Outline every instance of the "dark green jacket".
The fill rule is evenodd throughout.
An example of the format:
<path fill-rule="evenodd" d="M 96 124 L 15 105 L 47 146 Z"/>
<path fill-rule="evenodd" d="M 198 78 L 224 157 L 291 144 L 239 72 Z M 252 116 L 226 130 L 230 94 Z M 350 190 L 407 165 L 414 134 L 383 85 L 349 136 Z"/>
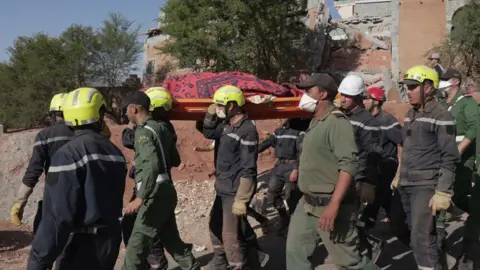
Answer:
<path fill-rule="evenodd" d="M 171 180 L 171 175 L 170 170 L 172 166 L 178 166 L 180 163 L 180 157 L 171 133 L 165 123 L 161 121 L 156 121 L 149 116 L 135 131 L 135 164 L 136 172 L 135 179 L 137 190 L 137 198 L 147 199 L 155 196 L 157 183 Z"/>
<path fill-rule="evenodd" d="M 355 140 L 353 128 L 346 116 L 339 111 L 332 105 L 329 109 L 328 113 L 321 119 L 312 119 L 311 123 L 304 136 L 299 168 L 299 187 L 302 192 L 311 196 L 323 196 L 332 194 L 338 181 L 339 170 L 346 172 L 352 176 L 355 176 L 359 165 L 358 160 L 358 149 Z"/>
<path fill-rule="evenodd" d="M 465 151 L 462 155 L 462 162 L 467 161 L 473 161 L 475 158 L 475 142 L 477 131 L 477 121 L 479 121 L 479 107 L 477 103 L 471 96 L 464 95 L 459 91 L 452 99 L 450 103 L 447 103 L 445 98 L 441 104 L 450 111 L 454 118 L 456 122 L 456 140 L 457 144 L 461 142 L 464 138 L 470 139 L 472 143 Z"/>

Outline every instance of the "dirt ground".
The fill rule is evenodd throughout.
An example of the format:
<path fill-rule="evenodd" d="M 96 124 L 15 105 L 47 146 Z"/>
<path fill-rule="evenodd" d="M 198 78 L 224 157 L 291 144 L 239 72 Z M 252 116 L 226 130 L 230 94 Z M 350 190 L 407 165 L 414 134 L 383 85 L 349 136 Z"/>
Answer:
<path fill-rule="evenodd" d="M 178 225 L 184 240 L 193 244 L 198 247 L 205 247 L 210 250 L 210 241 L 208 237 L 208 212 L 212 202 L 214 194 L 213 181 L 208 176 L 213 170 L 213 152 L 195 152 L 193 147 L 208 147 L 212 142 L 205 139 L 195 128 L 195 123 L 187 121 L 173 121 L 178 136 L 177 147 L 182 158 L 182 165 L 172 170 L 173 179 L 178 192 L 179 200 L 176 212 Z M 30 224 L 31 226 L 37 207 L 37 202 L 41 199 L 43 191 L 43 177 L 30 197 L 24 215 L 25 226 L 17 227 L 11 226 L 8 221 L 10 210 L 14 200 L 15 194 L 19 186 L 30 157 L 35 136 L 39 130 L 27 130 L 0 135 L 0 198 L 0 270 L 25 269 L 30 243 L 32 239 Z M 111 139 L 122 151 L 130 165 L 133 157 L 133 151 L 124 148 L 121 144 L 121 134 L 125 126 L 116 125 L 109 123 L 112 133 Z M 261 140 L 266 139 L 284 120 L 265 120 L 256 122 L 257 129 Z M 266 171 L 273 167 L 274 161 L 273 150 L 270 149 L 259 155 L 258 164 L 259 173 Z M 409 107 L 406 103 L 389 103 L 385 105 L 385 110 L 397 117 L 403 123 L 403 116 Z M 126 181 L 127 185 L 124 197 L 126 203 L 131 196 L 133 187 L 133 180 L 127 177 Z M 275 239 L 273 242 L 266 241 L 267 246 L 277 248 L 285 244 Z M 119 258 L 119 262 L 123 255 L 123 250 Z"/>

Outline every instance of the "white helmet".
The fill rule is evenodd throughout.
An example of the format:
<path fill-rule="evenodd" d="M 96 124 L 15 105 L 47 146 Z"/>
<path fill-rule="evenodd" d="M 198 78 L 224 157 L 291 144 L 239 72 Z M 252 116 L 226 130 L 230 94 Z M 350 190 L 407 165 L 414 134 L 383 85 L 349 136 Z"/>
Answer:
<path fill-rule="evenodd" d="M 339 93 L 344 94 L 350 96 L 354 96 L 359 95 L 366 91 L 364 80 L 360 77 L 356 75 L 347 75 L 342 81 L 339 86 L 338 91 Z"/>

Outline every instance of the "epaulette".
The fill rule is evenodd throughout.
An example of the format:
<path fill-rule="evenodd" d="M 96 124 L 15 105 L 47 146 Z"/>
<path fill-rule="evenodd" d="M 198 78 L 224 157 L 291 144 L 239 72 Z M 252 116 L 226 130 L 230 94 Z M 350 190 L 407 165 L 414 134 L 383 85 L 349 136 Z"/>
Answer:
<path fill-rule="evenodd" d="M 337 109 L 333 110 L 332 109 L 331 114 L 332 114 L 338 118 L 342 118 L 347 119 L 346 115 L 344 113 Z"/>

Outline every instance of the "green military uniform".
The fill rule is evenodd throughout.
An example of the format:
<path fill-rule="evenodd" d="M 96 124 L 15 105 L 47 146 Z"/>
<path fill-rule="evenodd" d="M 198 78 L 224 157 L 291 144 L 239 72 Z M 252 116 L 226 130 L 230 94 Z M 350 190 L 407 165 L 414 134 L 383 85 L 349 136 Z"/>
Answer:
<path fill-rule="evenodd" d="M 136 173 L 135 178 L 138 198 L 142 198 L 144 202 L 138 212 L 128 245 L 123 270 L 146 269 L 145 263 L 154 237 L 158 234 L 166 249 L 179 264 L 182 269 L 200 269 L 198 262 L 194 258 L 188 245 L 183 242 L 179 235 L 174 212 L 177 202 L 177 195 L 171 179 L 170 168 L 174 159 L 179 157 L 176 147 L 170 132 L 164 122 L 156 121 L 149 117 L 135 130 L 135 159 Z"/>
<path fill-rule="evenodd" d="M 332 106 L 322 119 L 313 119 L 304 137 L 303 148 L 300 159 L 298 185 L 304 195 L 300 201 L 293 215 L 288 231 L 286 257 L 288 270 L 296 270 L 311 269 L 310 257 L 321 238 L 328 252 L 332 257 L 334 263 L 342 269 L 380 269 L 365 256 L 361 255 L 357 247 L 357 240 L 358 236 L 355 224 L 359 205 L 356 198 L 355 186 L 352 182 L 351 188 L 340 205 L 333 232 L 325 232 L 318 229 L 319 217 L 326 208 L 337 183 L 339 170 L 346 172 L 352 176 L 356 174 L 358 165 L 358 150 L 356 145 L 352 126 L 343 114 Z"/>
<path fill-rule="evenodd" d="M 457 164 L 455 173 L 454 194 L 452 199 L 456 206 L 466 212 L 469 212 L 469 201 L 468 196 L 471 192 L 473 173 L 475 169 L 475 140 L 477 133 L 477 122 L 479 119 L 479 107 L 476 101 L 469 96 L 462 95 L 459 90 L 456 95 L 452 98 L 450 103 L 448 103 L 444 100 L 443 104 L 452 114 L 456 122 L 456 128 L 457 132 L 456 141 L 458 145 L 464 138 L 470 139 L 472 141 L 471 145 L 467 148 L 461 156 L 461 162 Z"/>
<path fill-rule="evenodd" d="M 480 183 L 477 179 L 471 193 L 470 205 L 469 206 L 470 213 L 467 219 L 465 229 L 463 244 L 463 251 L 468 259 L 473 260 L 477 258 L 480 253 Z M 476 153 L 477 164 L 480 160 L 480 121 L 477 121 Z M 477 166 L 477 175 L 480 175 L 480 166 Z"/>

